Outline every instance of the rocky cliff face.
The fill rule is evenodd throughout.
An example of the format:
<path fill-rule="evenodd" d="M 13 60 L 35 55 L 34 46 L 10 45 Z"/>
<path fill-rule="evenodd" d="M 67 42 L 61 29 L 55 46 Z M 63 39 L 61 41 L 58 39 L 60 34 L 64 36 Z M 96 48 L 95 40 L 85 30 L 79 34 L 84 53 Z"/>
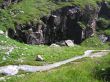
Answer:
<path fill-rule="evenodd" d="M 97 22 L 98 16 L 103 15 L 105 15 L 109 17 L 110 14 L 108 10 L 109 9 L 106 3 L 104 2 L 103 2 L 98 5 L 101 5 L 97 8 L 95 8 L 90 5 L 86 5 L 84 9 L 83 10 L 79 7 L 77 6 L 67 6 L 63 8 L 61 8 L 55 11 L 52 11 L 51 15 L 47 16 L 41 17 L 41 20 L 35 24 L 34 25 L 33 21 L 29 22 L 25 24 L 17 24 L 16 22 L 15 26 L 16 26 L 15 30 L 11 29 L 11 27 L 8 31 L 8 34 L 10 37 L 22 42 L 29 44 L 49 44 L 59 42 L 61 41 L 71 39 L 69 40 L 74 40 L 74 43 L 79 44 L 85 39 L 89 37 L 94 35 L 96 31 Z M 105 12 L 105 8 L 107 9 Z"/>
<path fill-rule="evenodd" d="M 18 3 L 19 2 L 23 0 L 2 0 L 4 1 L 0 4 L 0 8 L 4 9 L 12 4 Z"/>

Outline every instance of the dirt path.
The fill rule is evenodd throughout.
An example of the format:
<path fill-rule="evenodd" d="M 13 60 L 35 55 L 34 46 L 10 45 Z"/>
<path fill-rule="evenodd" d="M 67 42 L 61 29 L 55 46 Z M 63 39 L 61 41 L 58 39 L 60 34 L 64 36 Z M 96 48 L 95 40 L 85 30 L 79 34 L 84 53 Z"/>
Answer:
<path fill-rule="evenodd" d="M 21 70 L 22 70 L 26 72 L 33 72 L 44 71 L 52 69 L 60 66 L 68 63 L 76 60 L 81 59 L 85 57 L 91 57 L 92 58 L 97 57 L 101 57 L 107 55 L 110 51 L 110 50 L 88 50 L 83 53 L 85 54 L 81 56 L 77 56 L 66 60 L 62 61 L 47 65 L 43 66 L 37 66 L 23 65 L 11 65 L 0 67 L 0 73 L 7 75 L 14 75 L 18 73 L 20 69 Z"/>

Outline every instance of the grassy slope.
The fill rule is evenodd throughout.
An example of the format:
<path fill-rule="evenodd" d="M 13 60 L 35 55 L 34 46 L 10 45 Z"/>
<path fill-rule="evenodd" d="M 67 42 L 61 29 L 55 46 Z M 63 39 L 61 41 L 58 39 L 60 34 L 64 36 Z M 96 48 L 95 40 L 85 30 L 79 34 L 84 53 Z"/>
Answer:
<path fill-rule="evenodd" d="M 16 47 L 10 55 L 9 58 L 8 56 L 6 61 L 3 61 L 2 60 L 3 55 L 4 56 L 6 56 L 5 51 L 6 53 L 6 49 L 3 50 L 3 48 L 0 53 L 1 54 L 0 57 L 0 61 L 1 61 L 3 62 L 0 62 L 0 65 L 13 64 L 25 64 L 36 65 L 40 65 L 48 63 L 52 63 L 58 61 L 64 60 L 65 59 L 70 58 L 77 55 L 82 55 L 83 53 L 83 52 L 87 49 L 79 46 L 71 47 L 55 47 L 57 48 L 53 47 L 54 48 L 46 46 L 43 45 L 39 46 L 35 45 L 37 46 L 28 45 L 14 41 L 14 40 L 8 38 L 4 38 L 4 36 L 0 36 L 1 39 L 0 44 L 5 47 L 7 46 L 9 47 L 13 46 Z M 35 61 L 35 59 L 37 55 L 42 55 L 44 57 L 45 61 L 43 62 L 39 62 Z M 15 61 L 19 59 L 23 59 L 24 61 L 25 62 Z"/>
<path fill-rule="evenodd" d="M 71 57 L 74 56 L 83 54 L 84 50 L 88 49 L 92 49 L 94 48 L 101 49 L 106 48 L 109 46 L 101 45 L 100 44 L 101 42 L 98 42 L 98 40 L 97 39 L 92 42 L 94 46 L 91 46 L 91 48 L 89 48 L 91 44 L 90 40 L 88 44 L 86 42 L 86 46 L 83 47 L 77 46 L 74 48 L 62 47 L 64 48 L 50 48 L 46 46 L 35 46 L 27 45 L 20 43 L 8 38 L 8 39 L 3 36 L 0 36 L 0 45 L 13 46 L 17 46 L 17 48 L 12 52 L 10 56 L 7 60 L 8 61 L 3 61 L 0 65 L 13 64 L 27 64 L 36 65 L 48 63 L 52 63 L 56 61 L 63 60 Z M 3 19 L 4 17 L 7 19 L 0 21 L 0 29 L 5 30 L 9 27 L 13 27 L 14 20 L 20 23 L 23 23 L 27 21 L 32 20 L 32 19 L 36 21 L 38 20 L 40 16 L 47 14 L 52 10 L 54 10 L 61 7 L 69 5 L 77 5 L 81 6 L 82 9 L 86 4 L 90 4 L 96 7 L 96 1 L 101 1 L 99 0 L 88 0 L 84 1 L 80 0 L 76 0 L 71 2 L 64 2 L 56 3 L 52 2 L 52 0 L 34 0 L 24 0 L 19 3 L 14 5 L 11 5 L 9 8 L 1 10 L 1 14 L 0 15 Z M 45 57 L 45 62 L 37 63 L 36 64 L 35 58 L 37 54 L 43 55 L 44 59 Z M 0 61 L 2 61 L 2 58 L 5 54 L 5 50 L 1 50 L 1 56 Z M 9 12 L 11 11 L 14 10 L 16 17 L 13 17 Z M 16 62 L 14 61 L 18 59 L 24 59 L 24 62 Z M 99 43 L 99 47 L 95 47 L 97 46 L 96 44 L 97 42 Z M 25 13 L 21 13 L 22 10 Z M 18 48 L 19 47 L 21 48 Z M 25 55 L 22 55 L 23 54 Z"/>
<path fill-rule="evenodd" d="M 60 8 L 64 6 L 74 5 L 78 5 L 82 7 L 80 8 L 84 8 L 85 5 L 90 4 L 94 6 L 95 8 L 96 6 L 96 1 L 101 1 L 99 0 L 84 0 L 86 1 L 78 0 L 74 0 L 71 2 L 65 2 L 55 3 L 51 1 L 53 0 L 39 0 L 41 1 L 37 0 L 24 0 L 19 3 L 14 5 L 12 5 L 6 9 L 4 10 L 5 9 L 0 10 L 0 19 L 1 17 L 0 22 L 0 29 L 5 30 L 10 27 L 12 27 L 10 28 L 14 27 L 14 22 L 22 23 L 26 23 L 25 22 L 30 20 L 34 20 L 36 21 L 40 19 L 38 18 L 44 15 L 46 15 L 50 13 L 50 11 Z M 12 10 L 14 13 L 14 15 L 12 14 L 11 13 Z"/>
<path fill-rule="evenodd" d="M 1 52 L 0 53 L 1 54 L 0 57 L 0 65 L 3 66 L 1 65 L 16 64 L 22 64 L 37 65 L 42 65 L 50 63 L 53 63 L 59 61 L 64 60 L 68 58 L 75 57 L 73 56 L 81 55 L 83 54 L 85 50 L 92 49 L 109 49 L 110 46 L 106 45 L 108 44 L 102 44 L 97 37 L 92 37 L 88 39 L 81 44 L 81 46 L 77 45 L 74 47 L 51 47 L 43 45 L 27 45 L 23 43 L 20 43 L 16 41 L 9 38 L 3 37 L 5 36 L 0 36 L 0 45 L 3 47 L 15 47 L 15 48 L 10 54 L 7 58 L 7 55 L 5 54 L 7 50 L 8 49 L 0 49 Z M 46 61 L 41 62 L 35 61 L 35 59 L 37 55 L 42 55 L 45 60 Z M 4 56 L 8 59 L 4 61 L 3 61 L 3 56 Z M 23 59 L 23 63 L 22 61 Z"/>
<path fill-rule="evenodd" d="M 17 48 L 11 53 L 9 57 L 6 61 L 2 61 L 2 57 L 5 55 L 5 51 L 7 50 L 1 50 L 0 48 L 0 65 L 17 64 L 24 64 L 37 65 L 41 65 L 49 63 L 51 63 L 69 58 L 74 56 L 83 54 L 84 51 L 88 49 L 105 49 L 109 47 L 108 45 L 104 45 L 95 37 L 88 39 L 84 42 L 83 41 L 82 46 L 76 46 L 73 48 L 66 47 L 56 48 L 51 48 L 47 46 L 36 46 L 26 45 L 5 37 L 4 36 L 0 36 L 0 45 L 3 46 L 16 46 Z M 84 0 L 86 1 L 80 0 L 73 0 L 75 1 L 70 3 L 66 2 L 58 3 L 56 4 L 51 1 L 45 0 L 24 0 L 18 4 L 11 6 L 7 9 L 3 10 L 0 11 L 0 29 L 5 30 L 10 27 L 14 27 L 14 21 L 16 21 L 20 23 L 23 23 L 27 21 L 35 19 L 33 20 L 37 21 L 41 15 L 49 14 L 49 11 L 54 10 L 61 7 L 68 5 L 76 5 L 74 4 L 80 5 L 83 9 L 84 5 L 89 4 L 95 5 L 96 3 L 96 1 L 102 1 L 100 0 Z M 6 81 L 9 82 L 37 82 L 35 81 L 40 82 L 103 82 L 97 79 L 92 76 L 93 73 L 92 72 L 98 64 L 95 64 L 97 60 L 96 58 L 96 61 L 91 60 L 90 63 L 88 59 L 86 59 L 86 61 L 79 63 L 79 66 L 76 62 L 76 64 L 71 64 L 65 65 L 62 67 L 51 71 L 38 73 L 32 73 L 28 75 L 26 75 L 25 79 L 24 77 L 20 78 L 14 77 L 10 80 Z M 98 59 L 98 62 L 101 62 L 101 65 L 104 64 L 103 67 L 108 66 L 110 66 L 106 63 L 109 62 L 110 55 L 106 57 L 101 59 Z M 41 54 L 45 59 L 45 61 L 43 62 L 39 62 L 35 61 L 35 58 L 37 54 Z M 9 10 L 17 10 L 19 9 L 20 11 L 24 11 L 24 13 L 18 13 L 17 12 L 16 17 L 11 16 L 9 12 L 11 11 Z M 25 62 L 15 61 L 19 59 L 23 59 L 24 61 Z M 101 69 L 102 67 L 100 66 L 97 68 Z M 7 19 L 2 19 L 2 18 L 6 18 Z M 22 55 L 23 54 L 25 55 Z M 39 78 L 36 78 L 37 77 Z"/>
<path fill-rule="evenodd" d="M 98 58 L 97 60 L 97 58 L 93 59 L 88 58 L 74 62 L 71 63 L 63 66 L 57 69 L 52 70 L 45 72 L 31 73 L 30 75 L 30 73 L 24 77 L 19 77 L 19 78 L 15 76 L 16 77 L 12 77 L 9 81 L 8 79 L 7 82 L 106 82 L 108 81 L 102 81 L 105 80 L 103 78 L 103 77 L 105 78 L 108 76 L 106 75 L 110 73 L 110 71 L 106 71 L 106 68 L 110 67 L 109 62 L 110 62 L 109 58 L 110 60 L 110 53 L 109 55 L 102 58 Z M 110 80 L 109 78 L 108 82 L 109 82 Z M 98 76 L 97 74 L 98 72 Z M 102 80 L 100 79 L 103 79 L 103 80 Z M 99 72 L 100 71 L 102 72 Z"/>

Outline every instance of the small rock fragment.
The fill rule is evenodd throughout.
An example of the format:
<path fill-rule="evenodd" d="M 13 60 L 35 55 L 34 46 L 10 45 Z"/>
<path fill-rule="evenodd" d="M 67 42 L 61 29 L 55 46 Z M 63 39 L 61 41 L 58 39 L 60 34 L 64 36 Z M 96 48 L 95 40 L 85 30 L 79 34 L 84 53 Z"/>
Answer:
<path fill-rule="evenodd" d="M 36 60 L 37 61 L 44 61 L 43 57 L 41 55 L 37 55 Z"/>
<path fill-rule="evenodd" d="M 50 47 L 61 47 L 59 45 L 55 44 L 51 44 Z"/>

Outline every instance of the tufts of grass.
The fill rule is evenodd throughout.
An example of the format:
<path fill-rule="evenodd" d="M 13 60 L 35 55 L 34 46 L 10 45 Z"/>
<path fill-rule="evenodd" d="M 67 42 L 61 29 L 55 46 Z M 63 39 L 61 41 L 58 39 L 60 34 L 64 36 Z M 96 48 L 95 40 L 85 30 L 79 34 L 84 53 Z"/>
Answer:
<path fill-rule="evenodd" d="M 14 49 L 10 54 L 6 61 L 3 61 L 2 60 L 3 55 L 4 56 L 8 56 L 4 53 L 6 53 L 6 50 L 3 51 L 2 49 L 2 53 L 0 53 L 1 54 L 1 58 L 0 60 L 3 63 L 0 63 L 1 67 L 2 65 L 15 64 L 22 64 L 37 65 L 41 65 L 50 63 L 54 63 L 55 62 L 64 60 L 78 55 L 82 55 L 83 53 L 86 49 L 87 48 L 76 45 L 75 47 L 51 47 L 44 45 L 29 45 L 21 43 L 18 42 L 9 38 L 3 37 L 5 36 L 0 36 L 1 37 L 1 41 L 0 42 L 1 46 L 8 47 L 6 46 L 10 47 L 14 47 Z M 37 55 L 39 55 L 43 56 L 43 57 L 45 61 L 41 62 L 35 61 L 35 59 Z M 22 62 L 19 60 L 23 60 L 23 62 Z"/>
<path fill-rule="evenodd" d="M 105 31 L 104 29 L 104 34 L 110 36 L 110 29 L 106 29 Z"/>
<path fill-rule="evenodd" d="M 109 49 L 110 46 L 106 43 L 102 43 L 101 40 L 100 41 L 97 35 L 94 35 L 96 36 L 90 37 L 88 38 L 81 43 L 82 46 L 95 49 Z"/>
<path fill-rule="evenodd" d="M 102 72 L 99 73 L 100 69 L 101 70 L 105 71 L 102 69 L 108 68 L 110 65 L 109 66 L 110 60 L 109 61 L 110 55 L 107 55 L 107 56 L 100 58 L 91 59 L 89 58 L 83 59 L 83 61 L 77 62 L 78 61 L 70 63 L 59 68 L 44 72 L 40 72 L 32 73 L 25 75 L 25 77 L 21 77 L 17 78 L 16 76 L 11 78 L 12 79 L 6 80 L 9 82 L 24 82 L 28 81 L 29 82 L 37 82 L 35 81 L 40 82 L 107 82 L 107 80 L 103 79 L 104 78 L 100 76 L 103 76 L 99 74 L 101 73 L 102 75 Z M 108 73 L 110 72 L 107 72 L 108 76 L 109 75 Z M 110 80 L 109 78 L 108 82 L 110 81 Z M 100 79 L 98 78 L 101 77 Z M 104 73 L 103 75 L 105 75 Z M 105 77 L 106 79 L 106 76 Z"/>
<path fill-rule="evenodd" d="M 93 7 L 97 7 L 96 2 L 101 0 L 84 0 L 86 1 L 78 0 L 73 0 L 70 2 L 64 2 L 56 3 L 52 1 L 54 0 L 39 0 L 41 1 L 37 0 L 22 0 L 22 1 L 16 4 L 14 4 L 9 7 L 5 9 L 1 9 L 0 12 L 0 29 L 6 31 L 8 27 L 9 28 L 14 28 L 14 23 L 17 22 L 22 24 L 28 22 L 26 21 L 35 20 L 39 20 L 39 18 L 45 15 L 47 15 L 51 13 L 51 11 L 55 10 L 59 8 L 65 7 L 66 6 L 70 6 L 77 5 L 81 7 L 82 10 L 85 6 L 85 5 L 89 4 L 93 6 Z"/>
<path fill-rule="evenodd" d="M 5 36 L 0 36 L 1 40 L 0 41 L 0 45 L 5 47 L 9 46 L 7 47 L 15 47 L 15 48 L 10 54 L 8 58 L 6 54 L 5 54 L 7 50 L 1 50 L 0 57 L 1 55 L 0 59 L 1 63 L 0 64 L 2 66 L 4 65 L 15 64 L 19 65 L 20 64 L 37 65 L 43 65 L 52 63 L 64 60 L 75 56 L 82 55 L 83 55 L 84 51 L 90 49 L 107 49 L 110 47 L 106 44 L 104 44 L 101 42 L 100 41 L 96 36 L 94 37 L 92 37 L 84 41 L 81 45 L 82 46 L 75 45 L 75 47 L 51 47 L 44 45 L 29 45 L 22 43 L 20 43 L 16 41 L 9 38 L 3 37 Z M 35 61 L 37 55 L 41 55 L 44 59 L 46 61 L 41 62 L 37 61 Z M 7 58 L 7 60 L 3 61 L 3 56 L 6 56 Z"/>

